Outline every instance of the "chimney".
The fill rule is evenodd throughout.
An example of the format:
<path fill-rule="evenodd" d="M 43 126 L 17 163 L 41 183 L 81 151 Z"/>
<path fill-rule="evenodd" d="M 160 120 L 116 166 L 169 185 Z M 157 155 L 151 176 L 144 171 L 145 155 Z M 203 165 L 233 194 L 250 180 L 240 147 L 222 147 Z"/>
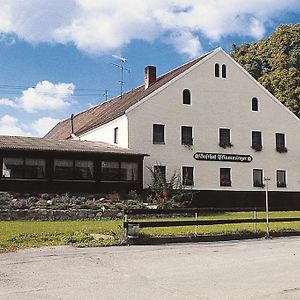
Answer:
<path fill-rule="evenodd" d="M 147 66 L 145 69 L 145 74 L 144 78 L 145 82 L 145 89 L 146 89 L 156 82 L 156 67 L 154 66 Z"/>

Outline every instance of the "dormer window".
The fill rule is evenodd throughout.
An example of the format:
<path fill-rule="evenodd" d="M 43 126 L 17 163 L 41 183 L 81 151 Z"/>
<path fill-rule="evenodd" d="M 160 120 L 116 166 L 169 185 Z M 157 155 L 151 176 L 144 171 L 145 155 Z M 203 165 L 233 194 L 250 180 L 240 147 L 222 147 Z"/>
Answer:
<path fill-rule="evenodd" d="M 226 66 L 224 63 L 222 66 L 222 78 L 226 78 Z"/>
<path fill-rule="evenodd" d="M 253 97 L 252 100 L 252 111 L 258 111 L 258 99 L 255 97 Z"/>
<path fill-rule="evenodd" d="M 220 77 L 219 65 L 217 62 L 215 65 L 215 77 Z"/>
<path fill-rule="evenodd" d="M 182 93 L 183 100 L 183 104 L 190 105 L 191 103 L 191 93 L 189 89 L 184 89 Z"/>

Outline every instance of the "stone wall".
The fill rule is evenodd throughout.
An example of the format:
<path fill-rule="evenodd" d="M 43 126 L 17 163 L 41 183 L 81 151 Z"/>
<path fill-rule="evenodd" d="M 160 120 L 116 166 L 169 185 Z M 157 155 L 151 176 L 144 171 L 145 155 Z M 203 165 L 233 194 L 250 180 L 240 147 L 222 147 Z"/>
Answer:
<path fill-rule="evenodd" d="M 81 209 L 60 210 L 42 209 L 18 209 L 12 210 L 6 209 L 2 209 L 0 212 L 0 220 L 55 220 L 59 221 L 66 220 L 73 220 L 96 219 L 118 218 L 122 218 L 123 214 L 121 210 L 104 210 L 106 211 L 101 210 Z"/>

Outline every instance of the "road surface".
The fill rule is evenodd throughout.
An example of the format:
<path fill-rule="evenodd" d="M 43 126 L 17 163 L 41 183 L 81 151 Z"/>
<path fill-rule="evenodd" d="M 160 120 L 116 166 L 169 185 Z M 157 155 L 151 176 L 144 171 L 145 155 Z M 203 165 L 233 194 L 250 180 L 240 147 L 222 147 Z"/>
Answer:
<path fill-rule="evenodd" d="M 157 246 L 132 246 L 101 248 L 86 248 L 58 247 L 22 250 L 15 253 L 0 254 L 0 299 L 8 300 L 13 299 L 137 299 L 235 299 L 300 299 L 300 237 L 289 237 L 270 240 L 258 240 L 181 244 Z"/>

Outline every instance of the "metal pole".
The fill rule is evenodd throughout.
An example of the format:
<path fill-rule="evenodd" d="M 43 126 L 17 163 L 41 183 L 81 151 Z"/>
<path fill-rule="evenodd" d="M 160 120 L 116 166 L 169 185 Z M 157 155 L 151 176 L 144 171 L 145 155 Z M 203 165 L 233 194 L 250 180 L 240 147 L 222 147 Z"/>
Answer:
<path fill-rule="evenodd" d="M 256 208 L 253 212 L 253 218 L 254 220 L 253 224 L 254 232 L 257 233 L 257 221 L 256 223 L 257 217 L 257 213 Z"/>
<path fill-rule="evenodd" d="M 269 207 L 268 190 L 268 181 L 270 181 L 270 178 L 264 178 L 266 185 L 265 195 L 266 215 L 266 238 L 269 238 L 270 237 L 269 230 Z"/>
<path fill-rule="evenodd" d="M 125 237 L 126 242 L 128 238 L 128 215 L 126 214 L 124 214 L 124 225 L 126 222 L 125 232 L 124 230 Z"/>
<path fill-rule="evenodd" d="M 194 229 L 194 233 L 196 237 L 198 230 L 198 225 L 195 225 Z M 199 219 L 198 218 L 198 214 L 196 211 L 194 215 L 195 216 L 195 220 Z"/>

